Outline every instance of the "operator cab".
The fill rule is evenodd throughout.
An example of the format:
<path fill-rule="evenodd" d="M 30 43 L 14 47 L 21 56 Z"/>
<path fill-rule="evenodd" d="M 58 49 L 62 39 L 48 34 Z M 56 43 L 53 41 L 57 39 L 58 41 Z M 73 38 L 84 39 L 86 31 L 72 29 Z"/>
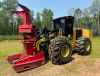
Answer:
<path fill-rule="evenodd" d="M 54 31 L 55 29 L 58 33 L 59 30 L 60 28 L 65 36 L 71 35 L 72 37 L 73 33 L 73 30 L 74 18 L 73 16 L 66 16 L 58 18 L 57 18 L 53 20 Z"/>

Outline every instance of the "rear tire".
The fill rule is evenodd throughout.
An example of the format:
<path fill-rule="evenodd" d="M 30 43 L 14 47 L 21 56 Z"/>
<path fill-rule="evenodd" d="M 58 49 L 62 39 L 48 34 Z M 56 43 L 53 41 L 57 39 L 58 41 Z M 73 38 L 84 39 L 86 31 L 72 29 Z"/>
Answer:
<path fill-rule="evenodd" d="M 55 38 L 50 41 L 49 50 L 49 56 L 53 64 L 64 64 L 69 62 L 70 60 L 71 62 L 72 57 L 71 59 L 72 53 L 72 49 L 70 43 L 68 43 L 68 39 L 67 41 L 66 37 L 62 36 L 59 36 Z"/>
<path fill-rule="evenodd" d="M 83 45 L 82 43 L 83 48 L 80 50 L 79 54 L 82 55 L 87 55 L 91 54 L 92 47 L 92 43 L 91 43 L 90 39 L 86 38 L 83 40 Z"/>

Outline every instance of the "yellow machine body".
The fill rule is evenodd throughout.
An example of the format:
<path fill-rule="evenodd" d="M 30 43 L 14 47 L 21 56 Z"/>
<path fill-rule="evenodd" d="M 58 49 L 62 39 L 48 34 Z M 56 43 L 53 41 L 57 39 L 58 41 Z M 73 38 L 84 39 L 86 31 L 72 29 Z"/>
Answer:
<path fill-rule="evenodd" d="M 77 38 L 79 38 L 79 37 L 87 38 L 91 40 L 92 39 L 92 33 L 90 29 L 85 29 L 85 28 L 75 28 L 73 30 L 72 48 L 74 48 L 76 45 Z M 77 31 L 81 31 L 81 33 L 77 33 Z M 80 34 L 80 35 L 77 35 Z M 80 36 L 78 37 L 78 36 Z"/>

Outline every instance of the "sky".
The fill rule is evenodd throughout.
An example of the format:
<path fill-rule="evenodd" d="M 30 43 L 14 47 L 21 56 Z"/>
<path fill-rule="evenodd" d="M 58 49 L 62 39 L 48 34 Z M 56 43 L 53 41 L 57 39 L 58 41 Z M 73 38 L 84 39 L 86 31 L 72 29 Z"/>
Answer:
<path fill-rule="evenodd" d="M 84 9 L 90 6 L 91 5 L 93 0 L 18 0 L 20 4 L 22 4 L 26 6 L 31 10 L 33 10 L 36 14 L 36 12 L 40 12 L 45 8 L 50 8 L 54 13 L 54 18 L 61 17 L 59 16 L 64 16 L 68 15 L 69 12 L 67 11 L 70 11 L 71 8 L 79 8 L 83 10 Z"/>

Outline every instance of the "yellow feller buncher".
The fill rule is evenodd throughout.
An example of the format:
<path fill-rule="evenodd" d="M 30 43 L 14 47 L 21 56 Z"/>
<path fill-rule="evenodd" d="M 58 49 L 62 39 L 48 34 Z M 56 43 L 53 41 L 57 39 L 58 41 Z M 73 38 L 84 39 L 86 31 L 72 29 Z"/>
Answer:
<path fill-rule="evenodd" d="M 81 55 L 89 55 L 91 52 L 92 45 L 91 44 L 91 36 L 92 34 L 90 29 L 79 28 L 75 28 L 73 27 L 74 21 L 74 17 L 72 16 L 67 16 L 63 17 L 57 18 L 53 20 L 53 24 L 51 25 L 50 26 L 48 30 L 46 29 L 44 29 L 44 35 L 45 36 L 41 37 L 40 42 L 38 45 L 39 46 L 41 46 L 36 48 L 44 49 L 46 52 L 46 57 L 48 56 L 52 62 L 52 63 L 57 64 L 64 64 L 68 62 L 73 58 L 71 57 L 73 52 L 76 52 Z M 44 37 L 44 42 L 42 42 L 43 40 Z"/>

